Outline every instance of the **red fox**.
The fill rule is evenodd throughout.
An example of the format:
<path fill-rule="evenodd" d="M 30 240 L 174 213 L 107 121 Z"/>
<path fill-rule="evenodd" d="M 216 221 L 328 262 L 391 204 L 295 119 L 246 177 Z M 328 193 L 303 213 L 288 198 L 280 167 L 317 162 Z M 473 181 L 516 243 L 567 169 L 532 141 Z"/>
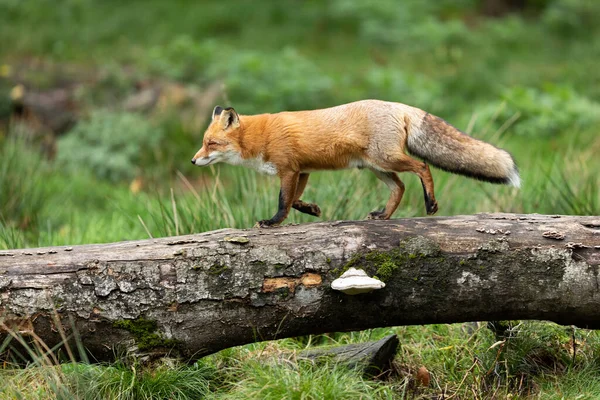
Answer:
<path fill-rule="evenodd" d="M 256 225 L 263 227 L 279 225 L 288 215 L 291 208 L 310 215 L 320 216 L 321 210 L 316 204 L 303 202 L 300 198 L 306 186 L 310 172 L 320 170 L 333 170 L 357 167 L 369 169 L 390 188 L 391 194 L 384 210 L 369 213 L 368 219 L 389 219 L 398 207 L 405 190 L 404 184 L 397 176 L 396 172 L 413 172 L 421 179 L 427 214 L 434 214 L 439 209 L 434 195 L 433 180 L 427 162 L 446 171 L 489 182 L 520 186 L 520 177 L 514 161 L 509 153 L 465 134 L 443 120 L 420 109 L 403 104 L 376 100 L 364 100 L 329 108 L 316 110 L 254 115 L 240 115 L 232 108 L 215 107 L 210 124 L 205 133 L 202 146 L 192 159 L 193 165 L 204 166 L 220 162 L 249 167 L 266 174 L 279 176 L 281 183 L 278 212 L 270 219 L 259 221 Z M 414 160 L 405 151 L 425 161 Z"/>

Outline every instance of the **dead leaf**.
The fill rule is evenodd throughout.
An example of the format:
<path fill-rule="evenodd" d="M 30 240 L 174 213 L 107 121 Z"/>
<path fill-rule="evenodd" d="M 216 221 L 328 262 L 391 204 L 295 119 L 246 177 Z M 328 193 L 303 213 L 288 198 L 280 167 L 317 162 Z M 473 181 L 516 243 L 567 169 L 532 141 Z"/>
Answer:
<path fill-rule="evenodd" d="M 429 386 L 430 382 L 430 374 L 426 367 L 425 366 L 421 366 L 418 370 L 416 376 L 416 382 L 420 385 L 425 387 Z"/>

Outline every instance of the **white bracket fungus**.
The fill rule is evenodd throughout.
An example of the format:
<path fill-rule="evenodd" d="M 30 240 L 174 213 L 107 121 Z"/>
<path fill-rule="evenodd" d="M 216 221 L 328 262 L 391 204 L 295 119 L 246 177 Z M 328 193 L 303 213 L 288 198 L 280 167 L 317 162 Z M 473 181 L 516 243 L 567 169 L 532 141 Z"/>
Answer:
<path fill-rule="evenodd" d="M 353 295 L 370 292 L 385 287 L 385 283 L 377 279 L 369 277 L 364 270 L 351 267 L 337 279 L 331 283 L 331 287 L 333 290 L 337 290 L 349 295 Z"/>

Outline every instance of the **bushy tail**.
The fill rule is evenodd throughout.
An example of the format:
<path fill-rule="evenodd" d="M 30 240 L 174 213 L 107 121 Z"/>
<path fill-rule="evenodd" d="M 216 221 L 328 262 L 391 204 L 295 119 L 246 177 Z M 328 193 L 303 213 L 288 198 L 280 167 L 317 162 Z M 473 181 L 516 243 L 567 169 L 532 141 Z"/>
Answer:
<path fill-rule="evenodd" d="M 441 169 L 491 183 L 508 184 L 516 187 L 520 187 L 520 177 L 516 164 L 509 153 L 494 146 L 466 135 L 442 119 L 426 113 L 420 125 L 413 125 L 408 134 L 407 146 L 410 153 Z"/>

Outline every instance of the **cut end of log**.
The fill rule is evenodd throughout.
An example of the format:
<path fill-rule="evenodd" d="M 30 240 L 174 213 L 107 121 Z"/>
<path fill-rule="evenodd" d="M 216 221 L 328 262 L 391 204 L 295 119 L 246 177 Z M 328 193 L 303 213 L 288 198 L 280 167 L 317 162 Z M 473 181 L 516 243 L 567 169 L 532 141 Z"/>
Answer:
<path fill-rule="evenodd" d="M 298 358 L 303 359 L 309 359 L 317 362 L 322 361 L 331 361 L 348 366 L 348 367 L 362 369 L 365 374 L 373 376 L 378 375 L 389 369 L 397 351 L 399 341 L 396 335 L 389 335 L 378 341 L 354 344 L 330 348 L 319 348 L 311 350 L 306 350 L 299 353 Z"/>

